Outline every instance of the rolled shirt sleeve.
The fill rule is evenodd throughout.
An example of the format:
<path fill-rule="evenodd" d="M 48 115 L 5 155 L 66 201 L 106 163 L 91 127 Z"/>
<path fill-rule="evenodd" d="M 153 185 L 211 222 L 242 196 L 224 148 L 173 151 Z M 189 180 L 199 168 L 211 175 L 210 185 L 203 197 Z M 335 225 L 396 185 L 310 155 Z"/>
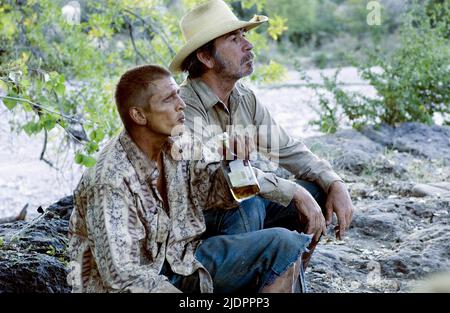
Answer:
<path fill-rule="evenodd" d="M 279 203 L 284 206 L 288 206 L 293 198 L 295 192 L 299 187 L 296 183 L 276 176 L 274 173 L 270 173 L 264 172 L 256 168 L 253 168 L 259 184 L 261 189 L 259 195 L 273 202 Z"/>

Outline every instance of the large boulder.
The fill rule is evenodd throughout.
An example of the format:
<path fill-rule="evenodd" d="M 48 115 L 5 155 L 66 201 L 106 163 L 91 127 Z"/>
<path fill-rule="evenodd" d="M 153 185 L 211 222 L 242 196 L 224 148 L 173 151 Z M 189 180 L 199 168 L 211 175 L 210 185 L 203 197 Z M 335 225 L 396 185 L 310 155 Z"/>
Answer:
<path fill-rule="evenodd" d="M 69 196 L 60 200 L 45 210 L 39 215 L 28 221 L 20 221 L 0 225 L 0 236 L 1 240 L 0 253 L 0 293 L 26 293 L 30 292 L 49 293 L 62 293 L 71 291 L 66 279 L 68 272 L 67 265 L 69 261 L 67 254 L 67 245 L 68 221 L 73 205 L 73 198 Z"/>
<path fill-rule="evenodd" d="M 355 130 L 349 129 L 339 131 L 334 134 L 323 136 L 311 137 L 306 139 L 305 143 L 312 151 L 330 162 L 334 169 L 344 173 L 352 173 L 358 176 L 365 171 L 369 173 L 375 171 L 382 173 L 392 173 L 399 177 L 407 171 L 401 165 L 388 160 L 384 157 L 385 148 L 383 142 L 377 142 Z"/>
<path fill-rule="evenodd" d="M 448 165 L 450 161 L 450 126 L 439 126 L 435 125 L 431 126 L 419 123 L 410 122 L 400 124 L 396 127 L 385 125 L 384 124 L 376 127 L 369 126 L 362 129 L 360 132 L 373 141 L 389 148 L 395 149 L 401 152 L 405 152 L 431 159 L 443 160 Z"/>

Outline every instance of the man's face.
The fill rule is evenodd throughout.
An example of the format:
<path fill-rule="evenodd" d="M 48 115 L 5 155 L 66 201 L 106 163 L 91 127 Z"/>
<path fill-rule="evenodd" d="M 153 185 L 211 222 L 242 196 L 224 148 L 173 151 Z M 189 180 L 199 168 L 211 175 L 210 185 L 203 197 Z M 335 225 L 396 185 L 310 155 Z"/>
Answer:
<path fill-rule="evenodd" d="M 168 136 L 180 134 L 182 132 L 185 120 L 184 110 L 186 106 L 182 99 L 179 96 L 179 86 L 172 77 L 166 77 L 154 81 L 150 87 L 151 89 L 152 95 L 148 102 L 150 102 L 149 109 L 144 111 L 148 122 L 147 127 L 154 133 Z"/>
<path fill-rule="evenodd" d="M 215 42 L 214 67 L 213 69 L 216 73 L 220 73 L 221 76 L 237 80 L 243 77 L 250 75 L 253 71 L 253 58 L 254 56 L 252 52 L 253 46 L 246 38 L 246 32 L 243 28 L 229 33 L 216 39 Z"/>

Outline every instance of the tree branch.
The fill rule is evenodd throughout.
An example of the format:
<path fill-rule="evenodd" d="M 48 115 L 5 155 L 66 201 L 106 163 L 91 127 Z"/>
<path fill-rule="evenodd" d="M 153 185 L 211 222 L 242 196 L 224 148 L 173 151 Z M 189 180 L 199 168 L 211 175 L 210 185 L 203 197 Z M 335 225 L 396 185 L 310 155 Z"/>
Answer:
<path fill-rule="evenodd" d="M 0 94 L 0 98 L 8 99 L 26 102 L 32 105 L 34 110 L 35 108 L 38 112 L 42 111 L 46 111 L 60 116 L 72 122 L 77 123 L 81 125 L 82 125 L 87 122 L 86 121 L 79 119 L 57 112 L 54 111 L 44 107 L 27 99 L 13 97 L 7 96 L 1 96 Z M 64 127 L 57 120 L 57 123 L 69 136 L 71 138 L 77 142 L 83 145 L 85 144 L 79 139 L 72 134 L 69 130 Z"/>
<path fill-rule="evenodd" d="M 127 20 L 128 28 L 131 41 L 133 48 L 137 55 L 138 56 L 146 63 L 149 63 L 146 59 L 140 52 L 137 48 L 135 42 L 133 32 L 133 27 L 131 23 Z M 136 64 L 138 63 L 137 61 Z"/>
<path fill-rule="evenodd" d="M 38 104 L 27 99 L 14 97 L 8 96 L 4 96 L 0 95 L 0 98 L 13 100 L 25 102 L 31 105 L 32 105 L 33 109 L 37 110 L 38 112 L 41 111 L 46 111 L 50 113 L 58 115 L 72 122 L 82 124 L 86 122 L 80 119 L 77 119 L 72 116 L 66 115 L 62 113 L 60 113 L 44 107 Z"/>
<path fill-rule="evenodd" d="M 128 9 L 124 9 L 125 12 L 131 15 L 132 15 L 140 20 L 146 25 L 150 27 L 154 33 L 158 34 L 165 44 L 169 50 L 169 52 L 171 55 L 171 57 L 174 57 L 176 55 L 175 51 L 172 46 L 168 41 L 165 35 L 158 29 L 156 27 L 153 23 L 149 23 L 149 22 L 139 15 L 133 12 Z"/>
<path fill-rule="evenodd" d="M 44 141 L 42 150 L 40 156 L 40 160 L 44 161 L 47 164 L 51 167 L 56 169 L 58 170 L 53 164 L 53 163 L 46 159 L 44 156 L 46 150 L 48 138 L 47 130 L 45 128 L 44 130 Z"/>

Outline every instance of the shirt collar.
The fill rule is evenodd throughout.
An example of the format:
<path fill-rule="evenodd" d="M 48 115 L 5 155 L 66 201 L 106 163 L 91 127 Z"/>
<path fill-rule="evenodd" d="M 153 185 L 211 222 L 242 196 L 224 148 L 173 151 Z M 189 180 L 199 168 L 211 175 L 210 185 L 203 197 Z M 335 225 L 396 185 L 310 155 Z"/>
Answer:
<path fill-rule="evenodd" d="M 211 108 L 219 102 L 222 102 L 218 97 L 204 81 L 200 78 L 192 78 L 188 77 L 182 85 L 190 84 L 195 92 L 199 97 L 201 101 L 207 110 Z M 242 93 L 239 83 L 236 83 L 230 95 L 230 98 L 235 99 L 241 97 Z"/>
<path fill-rule="evenodd" d="M 157 179 L 158 173 L 156 162 L 149 159 L 141 149 L 137 145 L 132 139 L 126 131 L 127 130 L 122 130 L 119 136 L 119 140 L 129 160 L 136 172 L 139 180 L 142 183 L 149 181 L 153 181 Z M 163 147 L 163 157 L 171 156 L 171 150 L 174 143 L 174 139 L 169 137 L 168 141 L 166 143 Z"/>

